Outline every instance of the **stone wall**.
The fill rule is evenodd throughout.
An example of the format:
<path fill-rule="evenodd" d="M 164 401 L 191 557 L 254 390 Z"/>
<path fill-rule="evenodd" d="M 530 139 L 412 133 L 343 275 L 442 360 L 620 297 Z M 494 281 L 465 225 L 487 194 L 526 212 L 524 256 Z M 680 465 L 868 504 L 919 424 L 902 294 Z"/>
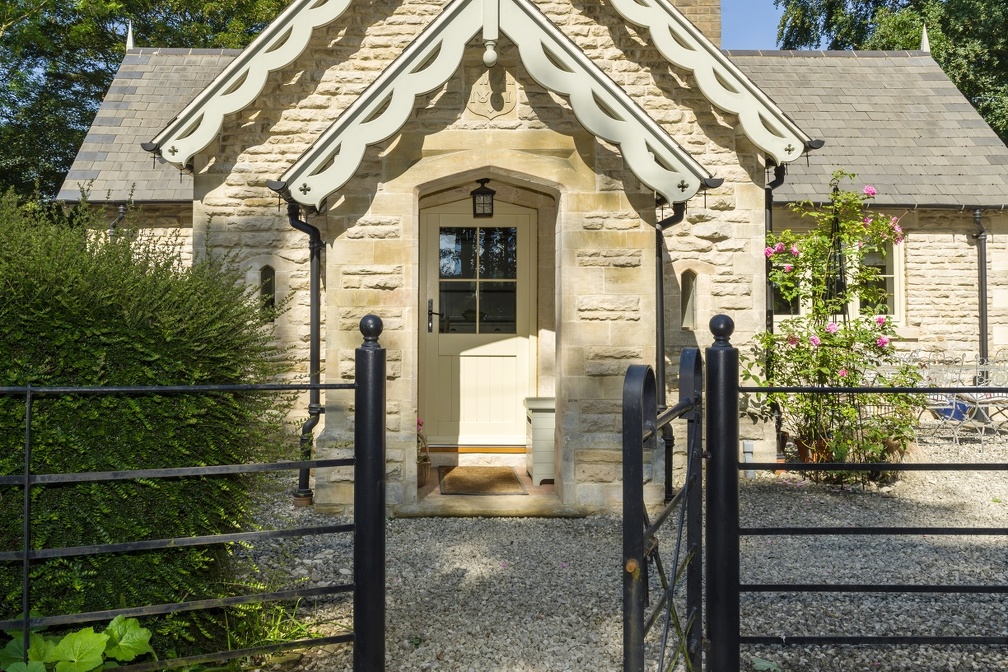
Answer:
<path fill-rule="evenodd" d="M 503 39 L 497 48 L 515 98 L 514 108 L 491 118 L 476 112 L 469 100 L 474 79 L 483 75 L 482 44 L 474 40 L 459 71 L 446 85 L 421 98 L 401 134 L 368 151 L 355 179 L 328 200 L 325 211 L 308 217 L 325 238 L 325 381 L 338 382 L 351 376 L 353 350 L 360 342 L 357 321 L 367 312 L 378 312 L 386 326 L 380 342 L 388 349 L 388 494 L 391 502 L 415 502 L 414 427 L 417 406 L 418 330 L 427 317 L 418 305 L 420 209 L 434 203 L 465 199 L 478 176 L 492 178 L 500 200 L 539 210 L 539 393 L 557 396 L 558 452 L 557 490 L 564 502 L 604 507 L 617 507 L 620 497 L 620 412 L 622 377 L 628 364 L 655 361 L 655 213 L 653 196 L 624 166 L 619 150 L 586 134 L 565 100 L 539 87 L 523 69 L 516 48 Z M 406 0 L 400 3 L 355 3 L 344 17 L 316 33 L 304 55 L 284 71 L 271 74 L 261 95 L 249 108 L 227 119 L 220 140 L 197 158 L 194 241 L 211 252 L 235 250 L 251 275 L 265 262 L 276 268 L 278 284 L 292 294 L 291 309 L 277 326 L 301 352 L 307 353 L 307 239 L 293 229 L 264 181 L 277 178 L 427 24 L 444 3 L 430 0 Z M 762 305 L 762 172 L 756 150 L 735 133 L 735 119 L 712 110 L 689 74 L 669 66 L 651 45 L 600 4 L 575 1 L 543 4 L 541 8 L 700 162 L 726 181 L 723 186 L 690 202 L 686 221 L 666 232 L 664 240 L 669 279 L 689 268 L 699 274 L 701 334 L 675 332 L 665 356 L 676 362 L 681 345 L 710 343 L 705 324 L 715 312 L 733 313 L 742 335 L 758 327 L 755 308 Z M 320 457 L 347 455 L 352 437 L 349 396 L 332 393 L 326 397 L 325 426 L 316 443 Z M 343 472 L 317 474 L 317 503 L 333 505 L 349 501 L 351 486 Z M 718 2 L 683 3 L 698 17 L 714 15 Z M 651 467 L 660 471 L 660 455 Z"/>

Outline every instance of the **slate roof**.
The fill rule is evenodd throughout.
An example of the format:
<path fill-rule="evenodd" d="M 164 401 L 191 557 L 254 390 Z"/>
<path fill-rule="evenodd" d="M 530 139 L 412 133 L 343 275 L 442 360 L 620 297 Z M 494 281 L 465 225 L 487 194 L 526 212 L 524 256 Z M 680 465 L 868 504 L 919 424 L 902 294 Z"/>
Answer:
<path fill-rule="evenodd" d="M 141 150 L 140 143 L 150 140 L 224 68 L 240 51 L 234 50 L 139 48 L 127 52 L 57 197 L 68 202 L 79 202 L 81 188 L 91 181 L 89 199 L 93 202 L 124 202 L 130 198 L 137 202 L 191 202 L 193 198 L 192 176 L 182 174 L 173 166 L 162 163 L 155 165 L 150 154 Z"/>
<path fill-rule="evenodd" d="M 802 200 L 822 201 L 828 193 L 828 183 L 834 169 L 842 168 L 857 175 L 853 187 L 871 183 L 879 192 L 874 202 L 881 206 L 894 205 L 913 207 L 1002 208 L 1008 201 L 1008 149 L 954 86 L 928 52 L 727 51 L 728 56 L 811 136 L 826 140 L 824 148 L 808 153 L 809 163 L 801 160 L 788 164 L 785 184 L 775 190 L 775 203 Z"/>
<path fill-rule="evenodd" d="M 786 182 L 774 192 L 776 202 L 825 199 L 832 171 L 840 167 L 857 174 L 855 185 L 870 183 L 878 189 L 878 206 L 974 208 L 1001 208 L 1008 204 L 1008 149 L 952 84 L 927 52 L 727 51 L 727 55 L 811 137 L 825 139 L 825 147 L 808 153 L 808 165 L 804 159 L 789 164 Z M 93 179 L 90 200 L 126 201 L 131 187 L 136 202 L 191 202 L 193 178 L 164 163 L 154 166 L 151 157 L 139 146 L 157 135 L 239 52 L 232 50 L 144 49 L 129 50 L 60 192 L 59 200 L 79 201 L 79 184 Z"/>

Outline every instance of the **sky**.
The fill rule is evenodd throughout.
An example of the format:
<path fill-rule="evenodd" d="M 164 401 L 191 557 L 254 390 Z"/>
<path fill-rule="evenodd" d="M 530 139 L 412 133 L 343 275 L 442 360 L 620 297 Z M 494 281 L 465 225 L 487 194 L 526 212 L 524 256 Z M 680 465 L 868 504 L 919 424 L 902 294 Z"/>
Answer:
<path fill-rule="evenodd" d="M 722 0 L 722 35 L 721 48 L 739 50 L 747 49 L 776 49 L 777 27 L 783 10 L 774 6 L 774 0 Z"/>

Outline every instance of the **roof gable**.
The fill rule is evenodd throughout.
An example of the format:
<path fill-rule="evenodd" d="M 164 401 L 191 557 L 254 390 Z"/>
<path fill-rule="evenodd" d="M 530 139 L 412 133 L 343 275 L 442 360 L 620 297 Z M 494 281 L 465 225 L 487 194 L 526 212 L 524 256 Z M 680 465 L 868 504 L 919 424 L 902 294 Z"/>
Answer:
<path fill-rule="evenodd" d="M 184 168 L 189 166 L 193 156 L 212 142 L 219 134 L 225 115 L 246 108 L 261 92 L 269 73 L 289 65 L 304 51 L 315 29 L 335 21 L 349 7 L 351 0 L 294 0 L 268 27 L 225 68 L 166 126 L 149 142 L 143 144 L 144 150 L 158 154 L 168 162 Z"/>
<path fill-rule="evenodd" d="M 702 93 L 710 103 L 720 109 L 737 115 L 745 135 L 778 165 L 794 161 L 806 150 L 820 148 L 824 143 L 810 137 L 699 30 L 678 11 L 669 0 L 609 0 L 609 4 L 629 23 L 647 29 L 657 49 L 670 63 L 692 72 Z"/>
<path fill-rule="evenodd" d="M 412 113 L 416 97 L 443 85 L 457 70 L 467 43 L 483 28 L 488 61 L 493 62 L 493 45 L 499 30 L 517 45 L 527 72 L 542 86 L 568 98 L 579 122 L 594 135 L 619 146 L 628 167 L 646 185 L 671 202 L 685 202 L 701 189 L 721 184 L 635 102 L 528 0 L 452 0 L 397 59 L 360 95 L 279 180 L 268 185 L 289 199 L 318 209 L 327 196 L 345 185 L 357 171 L 367 147 L 382 141 L 399 131 Z"/>
<path fill-rule="evenodd" d="M 499 28 L 518 46 L 528 73 L 546 88 L 568 97 L 581 124 L 599 137 L 618 144 L 628 165 L 641 181 L 674 203 L 684 201 L 710 182 L 710 175 L 542 14 L 531 0 L 452 0 L 442 11 L 473 30 L 470 36 L 482 25 L 490 53 Z M 743 132 L 777 164 L 793 160 L 821 143 L 810 139 L 667 0 L 611 0 L 609 4 L 628 22 L 648 28 L 657 47 L 667 60 L 693 73 L 704 95 L 718 108 L 738 115 Z M 352 0 L 295 0 L 257 39 L 144 148 L 181 167 L 187 167 L 193 156 L 204 148 L 219 134 L 224 116 L 248 105 L 261 91 L 267 74 L 292 62 L 302 52 L 315 29 L 338 19 Z M 348 111 L 281 181 L 302 176 L 302 163 L 312 163 L 313 177 L 321 170 L 315 159 L 341 131 L 362 121 L 359 114 L 366 105 L 356 105 L 356 116 Z M 401 66 L 396 77 L 381 77 L 380 81 L 410 79 L 413 88 L 423 80 L 426 87 L 436 78 L 428 65 L 411 60 L 412 75 L 404 74 Z M 424 30 L 427 42 L 465 44 L 455 38 Z M 388 126 L 402 116 L 399 107 L 394 115 L 381 114 Z M 422 64 L 430 76 L 418 77 Z M 373 132 L 368 144 L 382 140 Z M 328 172 L 338 183 L 343 174 Z M 403 67 L 408 59 L 400 58 L 395 62 Z M 305 201 L 322 202 L 303 194 Z M 392 133 L 406 123 L 403 117 Z M 558 58 L 563 62 L 559 68 L 552 62 Z"/>

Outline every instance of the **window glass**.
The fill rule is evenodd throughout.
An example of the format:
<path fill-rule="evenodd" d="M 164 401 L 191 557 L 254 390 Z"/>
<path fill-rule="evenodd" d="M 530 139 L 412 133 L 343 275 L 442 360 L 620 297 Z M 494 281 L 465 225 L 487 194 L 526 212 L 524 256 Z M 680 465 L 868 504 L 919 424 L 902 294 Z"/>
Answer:
<path fill-rule="evenodd" d="M 442 227 L 439 232 L 440 248 L 440 332 L 445 333 L 517 333 L 517 227 L 482 227 Z"/>

